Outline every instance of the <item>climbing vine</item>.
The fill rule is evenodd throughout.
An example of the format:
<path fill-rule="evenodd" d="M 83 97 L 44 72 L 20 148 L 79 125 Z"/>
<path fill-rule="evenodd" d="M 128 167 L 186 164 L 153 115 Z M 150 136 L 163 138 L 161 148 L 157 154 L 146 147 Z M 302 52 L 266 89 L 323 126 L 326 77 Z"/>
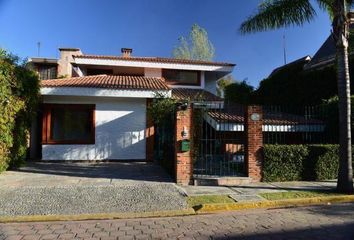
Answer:
<path fill-rule="evenodd" d="M 174 99 L 168 97 L 160 93 L 155 93 L 155 97 L 152 103 L 148 108 L 148 113 L 152 118 L 155 121 L 153 122 L 157 125 L 165 123 L 164 122 L 169 120 L 171 115 L 175 113 L 176 109 L 177 101 Z"/>
<path fill-rule="evenodd" d="M 4 50 L 0 49 L 0 126 L 0 171 L 6 170 L 9 167 L 15 167 L 19 165 L 25 160 L 28 146 L 29 131 L 32 119 L 37 110 L 37 108 L 39 97 L 39 81 L 36 73 L 26 68 L 25 63 L 20 63 L 18 57 L 10 54 Z"/>

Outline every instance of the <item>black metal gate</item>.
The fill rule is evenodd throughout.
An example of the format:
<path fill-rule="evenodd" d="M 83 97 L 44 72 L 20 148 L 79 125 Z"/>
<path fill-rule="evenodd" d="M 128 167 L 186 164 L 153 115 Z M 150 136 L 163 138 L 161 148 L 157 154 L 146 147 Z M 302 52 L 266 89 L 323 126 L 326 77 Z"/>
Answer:
<path fill-rule="evenodd" d="M 175 112 L 171 113 L 160 123 L 155 125 L 155 135 L 154 154 L 154 158 L 173 178 L 175 175 L 175 161 L 174 163 L 175 155 L 175 123 L 176 121 L 175 116 Z"/>
<path fill-rule="evenodd" d="M 245 138 L 243 121 L 244 115 L 244 109 L 242 105 L 220 103 L 218 104 L 205 102 L 203 103 L 195 103 L 193 106 L 193 124 L 194 128 L 193 135 L 193 146 L 194 176 L 197 177 L 209 177 L 232 176 L 245 176 L 245 166 L 244 147 Z"/>

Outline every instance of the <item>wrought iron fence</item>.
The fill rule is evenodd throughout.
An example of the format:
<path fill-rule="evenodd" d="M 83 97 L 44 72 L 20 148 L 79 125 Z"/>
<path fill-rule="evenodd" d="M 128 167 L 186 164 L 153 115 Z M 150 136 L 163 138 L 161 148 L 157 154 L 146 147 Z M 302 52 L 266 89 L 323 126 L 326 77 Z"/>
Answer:
<path fill-rule="evenodd" d="M 263 140 L 265 144 L 334 144 L 338 142 L 338 114 L 337 109 L 327 105 L 318 105 L 316 106 L 263 106 Z"/>

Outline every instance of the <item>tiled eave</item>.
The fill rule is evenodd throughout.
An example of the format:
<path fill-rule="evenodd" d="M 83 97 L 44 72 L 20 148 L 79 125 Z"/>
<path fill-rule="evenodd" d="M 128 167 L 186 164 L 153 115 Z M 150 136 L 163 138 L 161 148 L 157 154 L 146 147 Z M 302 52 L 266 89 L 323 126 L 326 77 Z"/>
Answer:
<path fill-rule="evenodd" d="M 112 66 L 135 67 L 150 68 L 171 69 L 188 70 L 205 71 L 209 71 L 224 72 L 228 73 L 233 71 L 234 65 L 230 64 L 220 65 L 222 64 L 204 64 L 196 62 L 196 63 L 169 62 L 157 61 L 147 61 L 143 59 L 134 59 L 124 58 L 126 59 L 118 58 L 111 58 L 87 57 L 83 56 L 78 56 L 74 58 L 74 63 L 78 65 L 91 65 Z"/>

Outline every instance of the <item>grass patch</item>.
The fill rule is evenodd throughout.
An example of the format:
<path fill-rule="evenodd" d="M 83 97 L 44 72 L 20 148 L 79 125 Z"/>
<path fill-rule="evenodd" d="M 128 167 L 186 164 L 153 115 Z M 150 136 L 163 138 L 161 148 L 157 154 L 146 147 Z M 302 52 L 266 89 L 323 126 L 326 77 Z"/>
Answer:
<path fill-rule="evenodd" d="M 268 200 L 280 200 L 287 199 L 306 198 L 320 197 L 333 196 L 340 196 L 345 194 L 341 194 L 331 191 L 290 191 L 288 192 L 282 192 L 268 193 L 264 193 L 258 194 L 261 196 L 267 199 Z"/>
<path fill-rule="evenodd" d="M 199 206 L 203 204 L 209 204 L 228 203 L 234 203 L 236 202 L 227 195 L 201 195 L 199 196 L 192 196 L 188 197 L 188 205 L 191 207 Z"/>

